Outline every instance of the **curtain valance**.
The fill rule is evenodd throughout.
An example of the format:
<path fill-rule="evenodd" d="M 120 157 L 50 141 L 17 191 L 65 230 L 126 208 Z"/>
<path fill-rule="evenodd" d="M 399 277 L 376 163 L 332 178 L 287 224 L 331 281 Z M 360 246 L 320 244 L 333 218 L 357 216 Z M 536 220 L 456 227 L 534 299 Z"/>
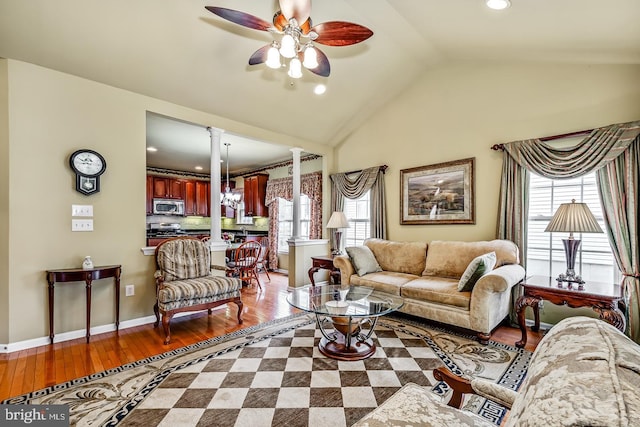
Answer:
<path fill-rule="evenodd" d="M 292 177 L 287 177 L 283 178 L 271 179 L 267 182 L 265 201 L 267 206 L 271 205 L 278 197 L 291 201 L 293 198 L 293 181 Z M 301 175 L 300 180 L 300 192 L 318 203 L 322 202 L 322 172 L 314 172 L 307 174 Z"/>
<path fill-rule="evenodd" d="M 640 133 L 640 120 L 621 124 L 616 124 L 593 130 L 590 135 L 574 146 L 565 148 L 556 148 L 538 139 L 532 139 L 512 142 L 504 144 L 504 150 L 521 166 L 532 172 L 551 179 L 573 178 L 592 172 L 601 168 L 624 152 Z"/>

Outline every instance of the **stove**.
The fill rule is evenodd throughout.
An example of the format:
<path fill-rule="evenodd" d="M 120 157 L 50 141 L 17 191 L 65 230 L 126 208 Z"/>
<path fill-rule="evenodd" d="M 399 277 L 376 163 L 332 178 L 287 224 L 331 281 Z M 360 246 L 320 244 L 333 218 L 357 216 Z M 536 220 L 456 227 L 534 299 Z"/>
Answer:
<path fill-rule="evenodd" d="M 180 228 L 180 224 L 176 223 L 151 223 L 148 225 L 147 236 L 148 238 L 165 237 L 176 237 L 189 234 Z"/>

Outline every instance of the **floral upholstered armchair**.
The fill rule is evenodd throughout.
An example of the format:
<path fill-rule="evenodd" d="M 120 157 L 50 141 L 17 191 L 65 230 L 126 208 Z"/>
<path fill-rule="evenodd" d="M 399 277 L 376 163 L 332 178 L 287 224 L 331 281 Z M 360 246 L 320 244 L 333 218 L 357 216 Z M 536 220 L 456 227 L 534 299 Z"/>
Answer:
<path fill-rule="evenodd" d="M 454 390 L 447 405 L 427 387 L 409 383 L 353 426 L 364 427 L 395 425 L 434 426 L 496 426 L 485 419 L 464 409 L 464 395 L 471 393 L 480 395 L 510 409 L 504 426 L 640 426 L 640 346 L 611 325 L 598 319 L 579 316 L 562 320 L 543 337 L 531 358 L 526 377 L 517 392 L 481 378 L 466 378 L 456 377 L 444 368 L 434 369 L 434 377 L 447 383 Z"/>
<path fill-rule="evenodd" d="M 190 237 L 176 237 L 165 241 L 157 246 L 155 252 L 156 270 L 155 274 L 156 286 L 156 302 L 154 306 L 154 311 L 156 318 L 155 327 L 159 325 L 161 314 L 165 338 L 164 343 L 168 344 L 171 338 L 170 333 L 170 323 L 172 318 L 176 313 L 206 310 L 211 314 L 211 308 L 233 301 L 238 307 L 237 322 L 242 323 L 241 281 L 236 278 L 212 275 L 210 261 L 210 247 L 205 243 L 198 239 Z"/>

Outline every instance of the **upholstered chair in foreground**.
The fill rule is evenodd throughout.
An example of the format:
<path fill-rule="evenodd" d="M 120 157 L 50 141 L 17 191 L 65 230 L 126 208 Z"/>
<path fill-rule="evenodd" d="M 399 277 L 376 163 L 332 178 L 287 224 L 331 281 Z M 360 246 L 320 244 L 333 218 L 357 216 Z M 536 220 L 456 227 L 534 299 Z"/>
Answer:
<path fill-rule="evenodd" d="M 242 323 L 241 281 L 237 278 L 211 275 L 210 249 L 207 243 L 193 237 L 177 237 L 163 242 L 156 247 L 155 256 L 157 270 L 155 274 L 157 299 L 154 308 L 156 318 L 155 327 L 159 325 L 161 313 L 164 332 L 166 337 L 164 343 L 167 344 L 171 341 L 170 324 L 172 318 L 176 313 L 206 310 L 211 314 L 211 308 L 234 301 L 238 308 L 237 322 Z"/>

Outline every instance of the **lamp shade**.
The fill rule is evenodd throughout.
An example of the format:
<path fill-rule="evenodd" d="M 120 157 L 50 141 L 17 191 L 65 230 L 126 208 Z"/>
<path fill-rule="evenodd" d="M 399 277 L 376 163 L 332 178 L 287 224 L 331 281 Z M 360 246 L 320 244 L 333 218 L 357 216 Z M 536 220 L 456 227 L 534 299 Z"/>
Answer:
<path fill-rule="evenodd" d="M 331 216 L 327 224 L 327 228 L 339 229 L 342 228 L 348 228 L 349 224 L 347 219 L 344 213 L 340 211 L 334 211 Z"/>
<path fill-rule="evenodd" d="M 594 216 L 585 203 L 576 203 L 574 199 L 572 202 L 561 204 L 546 228 L 544 232 L 563 232 L 598 233 L 602 233 L 603 231 L 597 222 Z"/>

